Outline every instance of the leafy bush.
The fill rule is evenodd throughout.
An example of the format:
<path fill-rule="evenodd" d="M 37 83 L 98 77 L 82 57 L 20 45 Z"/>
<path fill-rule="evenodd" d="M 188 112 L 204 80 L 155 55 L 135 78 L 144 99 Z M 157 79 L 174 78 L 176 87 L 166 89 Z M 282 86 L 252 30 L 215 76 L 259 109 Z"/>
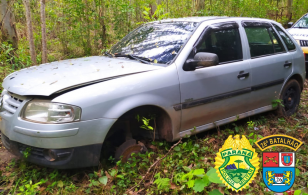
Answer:
<path fill-rule="evenodd" d="M 25 51 L 24 49 L 15 50 L 12 46 L 6 42 L 2 42 L 0 45 L 0 83 L 2 87 L 2 82 L 5 77 L 9 74 L 19 69 L 24 68 L 31 66 L 31 62 L 30 57 Z"/>
<path fill-rule="evenodd" d="M 29 54 L 28 56 L 24 49 L 20 49 L 16 50 L 11 46 L 13 45 L 6 43 L 8 42 L 2 42 L 0 46 L 0 63 L 1 67 L 7 66 L 13 70 L 17 70 L 23 68 L 25 68 L 31 65 L 31 62 Z"/>

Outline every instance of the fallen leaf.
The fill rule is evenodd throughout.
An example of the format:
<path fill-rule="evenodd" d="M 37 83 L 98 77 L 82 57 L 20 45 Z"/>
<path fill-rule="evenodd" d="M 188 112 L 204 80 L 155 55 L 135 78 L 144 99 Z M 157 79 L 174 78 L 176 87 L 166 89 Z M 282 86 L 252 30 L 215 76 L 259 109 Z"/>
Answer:
<path fill-rule="evenodd" d="M 208 142 L 209 143 L 213 143 L 211 142 L 215 141 L 215 138 L 211 138 Z"/>
<path fill-rule="evenodd" d="M 47 187 L 40 187 L 40 192 L 43 192 L 46 188 Z"/>
<path fill-rule="evenodd" d="M 146 187 L 148 187 L 154 182 L 148 181 L 144 183 L 145 188 Z"/>
<path fill-rule="evenodd" d="M 129 191 L 128 194 L 133 195 L 135 193 L 133 191 Z"/>
<path fill-rule="evenodd" d="M 108 179 L 112 179 L 112 178 L 108 172 L 106 170 L 105 173 L 108 178 Z"/>
<path fill-rule="evenodd" d="M 155 151 L 157 151 L 157 147 L 153 145 L 151 145 L 148 147 Z"/>
<path fill-rule="evenodd" d="M 173 183 L 170 184 L 170 189 L 175 190 L 173 189 L 177 189 L 177 186 Z"/>

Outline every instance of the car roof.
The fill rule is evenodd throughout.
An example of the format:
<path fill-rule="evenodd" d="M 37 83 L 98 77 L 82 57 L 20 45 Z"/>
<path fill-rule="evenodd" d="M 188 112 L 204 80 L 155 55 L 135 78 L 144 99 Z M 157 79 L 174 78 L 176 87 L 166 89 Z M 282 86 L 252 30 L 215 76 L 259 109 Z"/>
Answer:
<path fill-rule="evenodd" d="M 181 22 L 202 22 L 204 21 L 217 19 L 228 18 L 227 16 L 208 16 L 204 17 L 193 17 L 177 18 L 171 18 L 160 20 L 163 22 L 178 22 L 176 21 Z"/>
<path fill-rule="evenodd" d="M 198 23 L 211 20 L 211 21 L 218 20 L 229 20 L 238 21 L 247 20 L 264 21 L 278 23 L 272 20 L 261 18 L 256 18 L 242 17 L 238 17 L 220 16 L 203 16 L 201 17 L 194 17 L 176 18 L 170 18 L 161 20 L 160 22 L 198 22 Z"/>

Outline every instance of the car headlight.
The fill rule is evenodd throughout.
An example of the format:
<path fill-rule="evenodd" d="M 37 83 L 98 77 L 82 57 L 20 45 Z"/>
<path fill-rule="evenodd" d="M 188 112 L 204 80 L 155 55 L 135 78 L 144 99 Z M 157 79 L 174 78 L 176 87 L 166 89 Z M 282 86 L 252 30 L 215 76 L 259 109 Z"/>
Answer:
<path fill-rule="evenodd" d="M 33 100 L 28 103 L 27 103 L 25 108 L 22 113 L 21 117 L 26 120 L 28 120 L 41 123 L 64 123 L 76 121 L 80 121 L 81 115 L 81 108 L 74 106 L 65 104 L 55 103 L 45 100 Z"/>

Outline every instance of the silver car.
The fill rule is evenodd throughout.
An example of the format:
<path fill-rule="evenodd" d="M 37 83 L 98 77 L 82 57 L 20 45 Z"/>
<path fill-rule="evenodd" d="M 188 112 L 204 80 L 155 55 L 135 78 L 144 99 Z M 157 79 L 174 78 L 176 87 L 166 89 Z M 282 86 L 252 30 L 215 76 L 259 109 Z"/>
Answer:
<path fill-rule="evenodd" d="M 281 25 L 274 21 L 263 19 L 223 17 L 196 17 L 194 18 L 170 19 L 144 24 L 130 33 L 114 46 L 104 55 L 49 63 L 24 69 L 11 74 L 4 79 L 0 114 L 1 118 L 0 127 L 4 146 L 15 155 L 26 156 L 28 161 L 44 166 L 62 169 L 92 166 L 98 165 L 102 157 L 112 154 L 118 159 L 122 156 L 125 160 L 134 152 L 147 151 L 146 146 L 139 140 L 150 139 L 158 139 L 172 142 L 185 136 L 201 132 L 245 117 L 276 109 L 281 114 L 289 116 L 297 111 L 305 77 L 305 62 L 303 53 L 299 45 Z M 153 129 L 149 130 L 139 121 L 144 118 Z M 278 108 L 273 107 L 273 102 L 280 102 Z"/>

